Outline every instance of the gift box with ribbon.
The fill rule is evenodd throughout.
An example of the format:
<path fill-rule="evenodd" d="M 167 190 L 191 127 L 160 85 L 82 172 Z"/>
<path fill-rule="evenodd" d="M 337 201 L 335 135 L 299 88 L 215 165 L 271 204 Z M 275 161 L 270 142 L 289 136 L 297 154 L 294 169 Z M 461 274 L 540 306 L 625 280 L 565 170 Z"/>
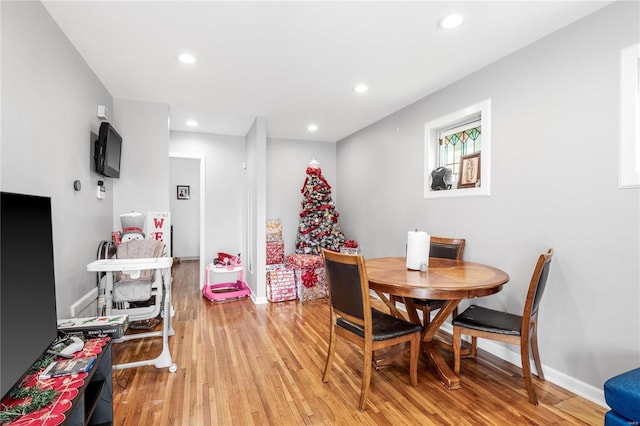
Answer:
<path fill-rule="evenodd" d="M 321 255 L 292 254 L 286 257 L 287 267 L 292 268 L 294 272 L 298 299 L 302 302 L 309 300 L 328 297 L 325 269 Z"/>

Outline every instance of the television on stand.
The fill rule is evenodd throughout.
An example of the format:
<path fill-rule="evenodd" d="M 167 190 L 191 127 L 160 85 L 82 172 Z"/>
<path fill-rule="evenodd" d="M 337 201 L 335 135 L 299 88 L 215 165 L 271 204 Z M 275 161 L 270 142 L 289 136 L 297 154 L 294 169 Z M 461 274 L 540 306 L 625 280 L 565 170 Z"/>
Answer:
<path fill-rule="evenodd" d="M 122 137 L 110 123 L 106 122 L 102 122 L 99 131 L 98 138 L 95 142 L 94 156 L 96 172 L 104 176 L 114 178 L 119 178 L 120 174 L 121 155 L 122 143 Z"/>
<path fill-rule="evenodd" d="M 57 322 L 51 204 L 50 198 L 45 197 L 4 192 L 0 192 L 0 398 L 4 397 L 15 386 L 56 339 L 57 335 Z"/>

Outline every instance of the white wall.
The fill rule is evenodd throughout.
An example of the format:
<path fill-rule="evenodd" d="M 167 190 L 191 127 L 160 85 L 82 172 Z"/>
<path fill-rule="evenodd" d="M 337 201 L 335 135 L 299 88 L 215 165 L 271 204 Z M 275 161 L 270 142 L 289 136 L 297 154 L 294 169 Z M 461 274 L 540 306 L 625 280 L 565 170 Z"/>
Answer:
<path fill-rule="evenodd" d="M 171 220 L 173 228 L 172 241 L 173 249 L 172 256 L 181 258 L 192 257 L 199 258 L 200 210 L 201 193 L 200 186 L 200 159 L 170 157 L 170 183 L 169 187 Z M 183 186 L 188 185 L 190 190 L 189 200 L 177 199 L 177 185 Z"/>
<path fill-rule="evenodd" d="M 169 111 L 167 104 L 117 99 L 114 102 L 114 126 L 123 138 L 120 179 L 113 179 L 113 194 L 106 194 L 114 198 L 114 230 L 121 230 L 121 224 L 119 215 L 126 212 L 137 211 L 145 214 L 149 212 L 170 212 L 169 197 L 169 135 L 168 123 Z"/>
<path fill-rule="evenodd" d="M 96 199 L 96 186 L 99 179 L 105 180 L 95 173 L 90 153 L 91 133 L 98 133 L 100 121 L 97 117 L 97 105 L 102 104 L 112 110 L 112 97 L 57 26 L 40 2 L 0 2 L 2 47 L 1 56 L 1 98 L 2 112 L 0 181 L 2 190 L 47 196 L 52 198 L 54 253 L 58 317 L 70 317 L 69 305 L 95 286 L 95 274 L 86 272 L 86 265 L 95 259 L 97 247 L 101 240 L 109 238 L 112 228 L 113 201 L 111 197 L 101 201 Z M 80 192 L 74 191 L 72 182 L 77 179 L 83 184 Z M 107 190 L 111 192 L 111 183 L 107 181 Z"/>
<path fill-rule="evenodd" d="M 193 133 L 189 132 L 170 132 L 170 152 L 182 154 L 201 155 L 205 158 L 205 188 L 202 195 L 205 199 L 205 254 L 206 262 L 212 262 L 219 250 L 235 254 L 243 252 L 243 226 L 242 217 L 244 194 L 244 171 L 241 166 L 244 159 L 245 144 L 244 137 Z"/>
<path fill-rule="evenodd" d="M 283 238 L 285 245 L 285 254 L 295 253 L 295 242 L 300 221 L 301 203 L 304 197 L 300 191 L 307 176 L 306 171 L 309 161 L 315 158 L 320 164 L 323 175 L 332 187 L 332 198 L 336 204 L 338 212 L 341 212 L 337 200 L 337 189 L 334 185 L 336 181 L 336 147 L 335 143 L 313 141 L 307 141 L 280 139 L 267 139 L 266 168 L 267 166 L 266 189 L 267 196 L 266 203 L 267 219 L 280 219 L 283 227 Z"/>
<path fill-rule="evenodd" d="M 539 338 L 541 356 L 548 380 L 570 384 L 583 395 L 602 402 L 602 382 L 615 374 L 637 367 L 640 359 L 640 201 L 639 190 L 617 188 L 618 101 L 619 50 L 640 40 L 639 2 L 617 2 L 364 129 L 338 143 L 337 150 L 342 230 L 361 241 L 366 256 L 403 255 L 407 231 L 417 227 L 436 235 L 467 238 L 465 258 L 499 267 L 509 273 L 512 279 L 499 294 L 475 302 L 515 313 L 521 312 L 527 286 L 538 254 L 552 246 L 556 251 L 540 313 Z M 423 199 L 424 123 L 487 98 L 492 99 L 492 190 L 489 198 Z"/>

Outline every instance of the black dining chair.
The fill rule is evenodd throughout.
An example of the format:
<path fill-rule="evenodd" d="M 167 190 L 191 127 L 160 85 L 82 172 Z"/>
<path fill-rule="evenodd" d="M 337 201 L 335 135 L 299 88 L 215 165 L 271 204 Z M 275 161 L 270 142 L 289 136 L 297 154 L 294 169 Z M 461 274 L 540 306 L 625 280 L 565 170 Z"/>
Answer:
<path fill-rule="evenodd" d="M 328 381 L 334 357 L 337 335 L 359 346 L 364 354 L 363 368 L 359 410 L 364 411 L 368 399 L 374 351 L 407 342 L 410 342 L 410 382 L 413 387 L 418 385 L 417 368 L 419 355 L 421 327 L 372 308 L 370 304 L 369 287 L 364 259 L 362 255 L 343 254 L 322 249 L 322 256 L 325 264 L 330 303 L 330 331 L 328 351 L 323 377 L 323 383 Z"/>
<path fill-rule="evenodd" d="M 458 260 L 462 260 L 466 241 L 465 239 L 453 238 L 449 238 L 430 236 L 430 246 L 429 257 L 451 259 Z M 432 312 L 439 309 L 444 305 L 445 301 L 436 299 L 420 299 L 414 298 L 413 301 L 417 308 L 422 311 L 422 329 L 426 330 L 430 323 Z M 394 305 L 398 302 L 403 303 L 402 298 L 391 294 L 391 301 Z M 457 306 L 452 313 L 454 318 L 457 314 Z"/>
<path fill-rule="evenodd" d="M 547 281 L 552 257 L 554 253 L 553 249 L 549 249 L 546 253 L 540 255 L 531 278 L 522 315 L 515 315 L 478 306 L 473 304 L 452 321 L 453 329 L 454 371 L 458 376 L 460 372 L 461 344 L 461 334 L 472 336 L 471 357 L 476 359 L 477 353 L 477 338 L 485 338 L 520 346 L 522 369 L 524 380 L 530 403 L 534 405 L 538 404 L 537 398 L 533 384 L 530 365 L 530 351 L 533 357 L 539 380 L 545 380 L 539 355 L 537 337 L 537 326 L 539 306 Z"/>

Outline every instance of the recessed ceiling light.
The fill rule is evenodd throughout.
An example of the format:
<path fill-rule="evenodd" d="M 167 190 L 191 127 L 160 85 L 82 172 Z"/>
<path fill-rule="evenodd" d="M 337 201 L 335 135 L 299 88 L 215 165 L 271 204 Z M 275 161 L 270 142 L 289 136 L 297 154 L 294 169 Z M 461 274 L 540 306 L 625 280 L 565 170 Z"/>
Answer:
<path fill-rule="evenodd" d="M 197 121 L 193 120 L 187 120 L 185 124 L 190 127 L 198 127 L 198 125 Z"/>
<path fill-rule="evenodd" d="M 178 56 L 179 61 L 185 64 L 193 64 L 196 62 L 196 58 L 193 55 L 185 53 Z"/>
<path fill-rule="evenodd" d="M 457 14 L 451 14 L 439 19 L 438 26 L 443 29 L 452 29 L 457 27 L 461 25 L 464 21 L 464 16 Z"/>
<path fill-rule="evenodd" d="M 368 88 L 367 85 L 363 84 L 359 84 L 355 86 L 354 86 L 353 90 L 357 93 L 363 93 L 367 92 Z"/>
<path fill-rule="evenodd" d="M 318 126 L 314 124 L 309 124 L 307 128 L 309 132 L 314 132 L 318 130 Z"/>

